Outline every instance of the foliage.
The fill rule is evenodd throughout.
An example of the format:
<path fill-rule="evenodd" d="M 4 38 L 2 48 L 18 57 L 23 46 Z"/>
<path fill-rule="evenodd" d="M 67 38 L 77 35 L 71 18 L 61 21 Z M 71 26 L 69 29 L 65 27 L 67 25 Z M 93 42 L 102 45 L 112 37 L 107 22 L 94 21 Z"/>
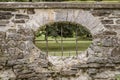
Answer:
<path fill-rule="evenodd" d="M 89 31 L 83 27 L 83 26 L 68 22 L 58 22 L 50 24 L 44 26 L 39 29 L 41 30 L 38 30 L 37 34 L 36 32 L 36 37 L 38 37 L 42 35 L 45 35 L 46 38 L 46 36 L 55 38 L 60 37 L 68 38 L 69 36 L 69 38 L 72 37 L 76 37 L 76 36 L 88 38 L 92 38 L 92 37 Z"/>

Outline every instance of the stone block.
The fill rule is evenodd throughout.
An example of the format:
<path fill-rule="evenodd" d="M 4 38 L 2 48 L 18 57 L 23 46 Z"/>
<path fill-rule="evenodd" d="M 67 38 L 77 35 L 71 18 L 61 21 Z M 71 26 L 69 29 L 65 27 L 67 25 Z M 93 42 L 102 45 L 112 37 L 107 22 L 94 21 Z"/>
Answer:
<path fill-rule="evenodd" d="M 15 19 L 29 19 L 29 16 L 28 15 L 20 14 L 16 14 L 15 17 Z"/>
<path fill-rule="evenodd" d="M 101 22 L 104 24 L 114 24 L 113 20 L 102 20 Z"/>
<path fill-rule="evenodd" d="M 112 71 L 106 70 L 100 73 L 96 73 L 98 74 L 93 77 L 97 80 L 97 79 L 100 80 L 98 79 L 103 80 L 117 80 L 115 79 L 114 79 L 116 74 L 120 73 L 116 71 Z"/>
<path fill-rule="evenodd" d="M 27 49 L 26 43 L 24 41 L 20 41 L 19 43 L 18 41 L 18 46 L 17 47 L 22 50 L 23 50 L 23 51 Z"/>
<path fill-rule="evenodd" d="M 8 29 L 8 32 L 12 33 L 16 33 L 16 29 Z"/>
<path fill-rule="evenodd" d="M 0 40 L 3 40 L 6 36 L 6 32 L 1 32 L 0 30 Z"/>
<path fill-rule="evenodd" d="M 3 80 L 15 80 L 16 78 L 16 76 L 12 69 L 4 69 L 6 70 L 1 70 L 0 73 L 0 79 Z"/>
<path fill-rule="evenodd" d="M 116 56 L 120 56 L 120 47 L 116 47 L 112 50 L 111 55 L 111 56 L 115 57 Z"/>
<path fill-rule="evenodd" d="M 14 15 L 10 13 L 12 12 L 0 12 L 0 17 L 1 21 L 3 19 L 9 19 Z"/>
<path fill-rule="evenodd" d="M 120 56 L 113 56 L 115 57 L 110 57 L 111 62 L 115 64 L 120 64 Z"/>
<path fill-rule="evenodd" d="M 17 23 L 25 23 L 25 20 L 20 20 L 22 19 L 18 20 L 12 20 L 12 22 Z"/>
<path fill-rule="evenodd" d="M 90 68 L 100 68 L 102 66 L 100 64 L 96 63 L 89 63 L 88 66 Z"/>
<path fill-rule="evenodd" d="M 119 41 L 117 37 L 111 36 L 107 36 L 105 37 L 101 40 L 101 42 L 103 47 L 114 47 L 117 46 L 115 47 L 119 46 Z"/>
<path fill-rule="evenodd" d="M 93 75 L 97 73 L 99 71 L 97 69 L 91 68 L 93 69 L 88 69 L 87 71 L 89 75 Z"/>
<path fill-rule="evenodd" d="M 77 72 L 78 71 L 62 71 L 60 74 L 64 76 L 75 76 Z"/>
<path fill-rule="evenodd" d="M 24 35 L 27 37 L 28 36 L 33 36 L 34 38 L 34 34 L 32 30 L 32 29 L 27 28 L 19 27 L 17 31 L 17 33 Z"/>
<path fill-rule="evenodd" d="M 8 40 L 7 47 L 16 47 L 17 46 L 17 42 L 13 40 L 10 40 L 9 42 Z"/>
<path fill-rule="evenodd" d="M 0 20 L 0 24 L 1 26 L 6 25 L 10 22 L 7 20 Z"/>
<path fill-rule="evenodd" d="M 92 57 L 88 59 L 87 63 L 93 63 L 104 64 L 109 63 L 109 60 L 106 58 L 94 57 L 95 58 Z"/>
<path fill-rule="evenodd" d="M 35 13 L 34 9 L 27 9 L 27 14 L 35 14 Z"/>
<path fill-rule="evenodd" d="M 112 11 L 110 10 L 93 10 L 92 13 L 94 16 L 109 16 L 110 15 Z"/>
<path fill-rule="evenodd" d="M 15 33 L 7 33 L 6 36 L 7 41 L 8 40 L 21 41 L 25 40 L 27 38 L 23 35 L 22 35 Z"/>
<path fill-rule="evenodd" d="M 34 73 L 30 73 L 28 74 L 21 74 L 17 77 L 23 80 L 26 79 L 30 80 L 29 79 L 29 78 L 34 77 L 37 75 Z"/>
<path fill-rule="evenodd" d="M 120 19 L 118 19 L 117 21 L 116 19 L 116 24 L 120 24 Z"/>

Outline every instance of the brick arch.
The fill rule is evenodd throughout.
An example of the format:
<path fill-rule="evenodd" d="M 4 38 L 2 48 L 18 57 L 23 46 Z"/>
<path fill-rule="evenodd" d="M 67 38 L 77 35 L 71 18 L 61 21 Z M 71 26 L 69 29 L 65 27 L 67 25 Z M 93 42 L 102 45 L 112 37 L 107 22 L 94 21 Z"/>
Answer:
<path fill-rule="evenodd" d="M 101 33 L 105 31 L 106 29 L 99 19 L 93 16 L 91 12 L 90 14 L 90 11 L 87 11 L 75 9 L 62 9 L 64 10 L 60 9 L 56 9 L 58 10 L 35 10 L 35 14 L 30 16 L 30 20 L 26 23 L 26 26 L 33 29 L 35 32 L 40 26 L 53 22 L 59 22 L 64 21 L 71 22 L 75 23 L 80 24 L 83 26 L 84 26 L 89 30 L 92 35 L 100 34 Z"/>

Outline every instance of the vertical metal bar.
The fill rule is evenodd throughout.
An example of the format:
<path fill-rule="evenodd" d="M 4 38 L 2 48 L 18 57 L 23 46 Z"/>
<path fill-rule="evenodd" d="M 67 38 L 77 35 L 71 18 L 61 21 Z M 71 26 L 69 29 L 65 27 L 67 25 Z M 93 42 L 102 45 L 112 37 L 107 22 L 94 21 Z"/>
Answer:
<path fill-rule="evenodd" d="M 56 56 L 56 53 L 54 51 L 54 56 Z"/>
<path fill-rule="evenodd" d="M 77 40 L 78 36 L 77 38 L 78 30 L 78 26 L 75 27 L 77 27 L 76 30 L 76 56 L 78 56 L 78 38 Z"/>
<path fill-rule="evenodd" d="M 61 25 L 61 51 L 63 57 L 63 30 Z"/>
<path fill-rule="evenodd" d="M 69 58 L 71 55 L 69 50 L 69 52 Z"/>
<path fill-rule="evenodd" d="M 46 27 L 46 33 L 45 37 L 46 43 L 46 53 L 48 57 L 48 37 L 47 26 Z"/>

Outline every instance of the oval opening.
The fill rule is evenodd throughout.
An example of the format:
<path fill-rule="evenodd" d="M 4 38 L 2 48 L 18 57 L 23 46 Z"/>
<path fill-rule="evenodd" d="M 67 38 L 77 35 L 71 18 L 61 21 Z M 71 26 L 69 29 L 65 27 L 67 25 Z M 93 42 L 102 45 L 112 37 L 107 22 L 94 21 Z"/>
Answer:
<path fill-rule="evenodd" d="M 50 23 L 40 27 L 38 31 L 36 32 L 35 37 L 35 45 L 40 49 L 47 54 L 51 56 L 76 56 L 80 54 L 81 52 L 86 50 L 92 42 L 92 36 L 90 32 L 84 27 L 78 24 L 73 23 L 69 22 L 53 22 L 55 23 Z"/>

